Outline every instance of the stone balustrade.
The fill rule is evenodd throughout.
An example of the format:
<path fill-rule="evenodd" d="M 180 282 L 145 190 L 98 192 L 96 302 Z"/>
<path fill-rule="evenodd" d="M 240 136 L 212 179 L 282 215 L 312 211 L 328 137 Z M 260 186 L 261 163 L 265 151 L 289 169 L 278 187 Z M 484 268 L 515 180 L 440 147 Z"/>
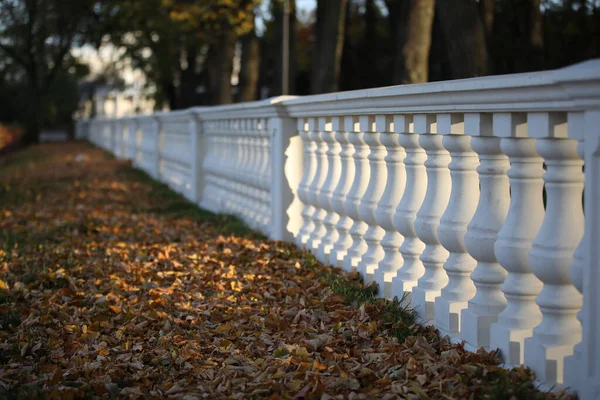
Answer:
<path fill-rule="evenodd" d="M 569 387 L 585 399 L 600 397 L 600 295 L 596 291 L 600 278 L 600 59 L 558 70 L 300 97 L 283 97 L 255 102 L 117 119 L 97 119 L 77 122 L 78 135 L 126 159 L 211 212 L 233 214 L 271 238 L 292 241 L 312 252 L 322 263 L 362 273 L 366 282 L 377 282 L 380 296 L 409 300 L 423 323 L 433 324 L 454 341 L 464 341 L 468 350 L 500 348 L 506 367 L 526 364 L 545 387 Z"/>

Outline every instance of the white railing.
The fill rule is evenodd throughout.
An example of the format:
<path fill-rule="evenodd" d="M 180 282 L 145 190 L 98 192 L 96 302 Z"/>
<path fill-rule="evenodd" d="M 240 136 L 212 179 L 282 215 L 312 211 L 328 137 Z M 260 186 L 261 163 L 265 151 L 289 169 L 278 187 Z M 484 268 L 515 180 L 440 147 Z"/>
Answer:
<path fill-rule="evenodd" d="M 116 120 L 100 119 L 78 122 L 78 134 L 121 157 L 131 158 L 136 165 L 210 211 L 234 214 L 273 239 L 291 240 L 311 250 L 321 262 L 362 272 L 367 282 L 378 282 L 381 297 L 407 296 L 423 321 L 434 325 L 456 341 L 465 341 L 467 349 L 500 348 L 507 367 L 526 364 L 547 387 L 570 387 L 586 400 L 600 396 L 600 294 L 600 277 L 600 60 L 593 60 L 561 70 L 365 90 L 304 97 L 281 97 L 259 102 L 203 108 Z"/>

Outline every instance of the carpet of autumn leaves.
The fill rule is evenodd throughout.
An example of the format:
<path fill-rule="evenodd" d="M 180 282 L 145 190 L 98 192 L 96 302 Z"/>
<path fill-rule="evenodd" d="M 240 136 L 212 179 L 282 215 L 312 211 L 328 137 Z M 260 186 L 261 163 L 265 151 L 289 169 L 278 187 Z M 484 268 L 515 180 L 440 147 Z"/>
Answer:
<path fill-rule="evenodd" d="M 555 398 L 568 396 L 537 392 L 528 369 L 502 370 L 495 353 L 470 353 L 440 337 L 434 328 L 413 325 L 414 315 L 397 303 L 373 299 L 373 289 L 363 287 L 355 277 L 318 264 L 313 257 L 289 244 L 270 241 L 245 229 L 236 219 L 203 212 L 129 166 L 84 143 L 43 144 L 0 161 L 0 398 L 33 398 L 333 399 L 460 398 Z"/>

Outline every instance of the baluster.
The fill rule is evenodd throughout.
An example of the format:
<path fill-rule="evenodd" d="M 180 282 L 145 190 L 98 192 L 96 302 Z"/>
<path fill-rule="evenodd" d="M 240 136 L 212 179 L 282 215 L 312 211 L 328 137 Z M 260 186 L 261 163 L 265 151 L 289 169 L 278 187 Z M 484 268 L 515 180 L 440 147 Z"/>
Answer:
<path fill-rule="evenodd" d="M 304 173 L 298 188 L 298 195 L 303 204 L 302 212 L 301 213 L 303 222 L 300 231 L 298 232 L 296 241 L 298 246 L 302 247 L 306 245 L 311 233 L 314 229 L 314 224 L 311 217 L 315 210 L 311 202 L 310 189 L 312 183 L 315 178 L 316 172 L 316 153 L 317 145 L 312 139 L 310 133 L 310 127 L 306 120 L 299 118 L 297 123 L 299 133 L 303 142 L 304 152 Z"/>
<path fill-rule="evenodd" d="M 259 172 L 258 170 L 260 161 L 259 158 L 259 140 L 258 133 L 261 128 L 262 119 L 260 120 L 258 126 L 252 130 L 250 137 L 251 162 L 248 179 L 245 183 L 246 190 L 245 194 L 248 200 L 249 204 L 248 222 L 252 228 L 255 228 L 259 210 L 259 205 L 257 201 L 256 188 Z"/>
<path fill-rule="evenodd" d="M 349 232 L 352 239 L 352 244 L 348 249 L 347 254 L 343 261 L 343 268 L 347 271 L 352 271 L 356 269 L 361 258 L 367 246 L 363 236 L 366 232 L 368 228 L 367 224 L 361 220 L 359 213 L 359 208 L 368 184 L 370 170 L 368 160 L 369 149 L 364 140 L 364 131 L 374 131 L 371 127 L 374 122 L 370 116 L 359 116 L 359 131 L 350 132 L 349 139 L 354 149 L 353 157 L 355 174 L 353 183 L 344 205 L 346 212 L 353 221 L 352 227 Z"/>
<path fill-rule="evenodd" d="M 357 117 L 348 116 L 335 118 L 333 124 L 339 124 L 337 128 L 334 126 L 336 141 L 340 143 L 341 147 L 340 155 L 341 165 L 341 175 L 333 196 L 332 202 L 333 208 L 338 214 L 340 218 L 335 227 L 338 233 L 338 238 L 334 244 L 330 257 L 330 263 L 335 266 L 339 267 L 343 267 L 343 261 L 347 254 L 347 250 L 352 245 L 352 240 L 349 231 L 352 226 L 353 222 L 345 208 L 345 204 L 354 181 L 355 175 L 354 161 L 353 158 L 354 148 L 349 139 L 350 132 L 358 131 L 359 129 Z"/>
<path fill-rule="evenodd" d="M 403 260 L 399 251 L 403 238 L 394 225 L 394 215 L 404 192 L 406 181 L 406 173 L 403 161 L 406 156 L 404 148 L 400 146 L 399 139 L 401 133 L 408 132 L 412 117 L 403 115 L 395 115 L 393 122 L 393 131 L 382 133 L 380 139 L 386 150 L 385 163 L 387 167 L 387 180 L 384 192 L 377 207 L 375 215 L 378 224 L 386 231 L 381 241 L 381 247 L 383 248 L 384 256 L 374 273 L 373 279 L 378 285 L 378 295 L 388 299 L 392 297 L 392 280 L 396 275 L 397 270 L 402 266 Z"/>
<path fill-rule="evenodd" d="M 547 196 L 546 214 L 541 227 L 533 242 L 530 258 L 532 272 L 543 282 L 543 288 L 536 301 L 542 313 L 542 321 L 533 331 L 533 336 L 525 340 L 525 362 L 535 373 L 538 379 L 549 384 L 563 382 L 564 368 L 564 357 L 572 354 L 574 345 L 581 339 L 581 326 L 575 317 L 582 305 L 582 294 L 572 285 L 569 275 L 569 268 L 575 250 L 582 240 L 584 221 L 582 199 L 584 177 L 582 169 L 583 163 L 577 151 L 577 141 L 566 138 L 564 116 L 560 114 L 542 113 L 533 113 L 528 115 L 531 127 L 530 135 L 538 137 L 537 151 L 544 158 L 547 168 L 544 178 Z"/>
<path fill-rule="evenodd" d="M 250 186 L 252 170 L 253 154 L 252 150 L 253 146 L 252 137 L 258 125 L 258 121 L 254 120 L 244 135 L 245 161 L 245 166 L 242 174 L 243 180 L 238 182 L 239 194 L 239 202 L 240 214 L 244 219 L 245 221 L 249 221 L 252 217 L 252 207 L 250 195 Z"/>
<path fill-rule="evenodd" d="M 498 233 L 494 248 L 497 260 L 507 272 L 506 279 L 501 287 L 507 302 L 506 308 L 498 316 L 498 322 L 492 324 L 490 348 L 499 348 L 507 366 L 516 366 L 524 363 L 524 353 L 523 349 L 525 338 L 530 337 L 533 329 L 541 320 L 541 314 L 535 300 L 541 289 L 541 282 L 532 274 L 529 262 L 529 254 L 533 240 L 541 225 L 544 217 L 543 192 L 543 161 L 535 149 L 535 139 L 527 138 L 527 127 L 524 114 L 508 114 L 494 114 L 494 134 L 501 137 L 501 149 L 509 158 L 511 166 L 508 172 L 511 192 L 511 200 L 506 221 Z"/>
<path fill-rule="evenodd" d="M 245 139 L 248 131 L 252 129 L 252 120 L 241 120 L 239 130 L 237 133 L 236 137 L 233 138 L 237 156 L 233 165 L 234 170 L 238 171 L 240 178 L 244 180 L 246 179 L 245 159 Z M 233 209 L 235 215 L 242 215 L 243 211 L 242 195 L 243 191 L 243 184 L 240 180 L 234 183 L 234 192 L 232 196 Z"/>
<path fill-rule="evenodd" d="M 324 264 L 328 263 L 333 247 L 339 236 L 336 225 L 340 217 L 333 207 L 333 203 L 334 191 L 340 179 L 341 173 L 341 160 L 339 155 L 341 150 L 341 146 L 336 140 L 335 136 L 340 127 L 339 126 L 340 118 L 334 118 L 330 124 L 326 124 L 325 129 L 321 134 L 327 146 L 327 154 L 326 152 L 328 166 L 326 179 L 319 200 L 326 210 L 326 216 L 323 222 L 325 229 L 325 233 L 322 238 L 317 253 L 316 258 Z"/>
<path fill-rule="evenodd" d="M 444 134 L 442 143 L 445 149 L 449 151 L 452 160 L 448 166 L 450 171 L 452 186 L 449 203 L 440 223 L 438 233 L 440 242 L 449 253 L 444 268 L 448 277 L 448 283 L 441 291 L 441 295 L 435 301 L 435 325 L 445 334 L 456 336 L 460 331 L 460 319 L 461 311 L 467 307 L 467 302 L 475 294 L 475 288 L 469 276 L 475 267 L 476 262 L 467 251 L 465 240 L 468 225 L 474 216 L 479 198 L 479 181 L 476 169 L 479 164 L 478 156 L 472 149 L 470 143 L 472 139 L 464 134 L 464 123 L 462 115 L 448 114 L 442 114 L 437 117 L 438 133 Z"/>
<path fill-rule="evenodd" d="M 359 208 L 359 214 L 362 220 L 369 225 L 365 234 L 364 239 L 367 245 L 364 253 L 358 266 L 358 270 L 365 279 L 366 284 L 372 282 L 373 278 L 373 274 L 379 263 L 383 259 L 384 255 L 383 249 L 381 245 L 381 241 L 385 233 L 383 229 L 377 222 L 375 214 L 380 200 L 384 191 L 387 178 L 387 170 L 384 161 L 386 154 L 386 148 L 381 144 L 380 138 L 383 132 L 387 133 L 392 131 L 392 126 L 393 120 L 391 116 L 379 115 L 375 117 L 374 131 L 366 133 L 364 137 L 370 151 L 368 156 L 370 173 L 368 185 Z"/>
<path fill-rule="evenodd" d="M 414 123 L 410 122 L 413 132 L 399 133 L 399 142 L 406 152 L 404 162 L 406 170 L 406 187 L 394 216 L 394 226 L 404 239 L 399 249 L 403 262 L 400 268 L 392 279 L 392 296 L 401 299 L 406 298 L 407 302 L 412 302 L 412 289 L 417 285 L 418 279 L 424 274 L 424 268 L 420 258 L 425 246 L 416 234 L 414 222 L 425 197 L 428 185 L 426 170 L 424 164 L 427 157 L 424 150 L 419 144 L 419 135 L 414 133 Z"/>
<path fill-rule="evenodd" d="M 492 121 L 490 115 L 483 114 L 465 114 L 466 132 L 472 136 L 471 145 L 480 158 L 480 164 L 477 170 L 480 181 L 480 197 L 476 212 L 468 227 L 465 240 L 469 254 L 478 262 L 470 278 L 475 282 L 476 294 L 468 303 L 468 308 L 461 312 L 461 335 L 472 348 L 489 347 L 491 324 L 497 321 L 497 316 L 506 307 L 506 300 L 501 290 L 501 286 L 507 273 L 497 261 L 494 252 L 494 245 L 498 231 L 502 228 L 507 215 L 510 199 L 508 179 L 506 173 L 510 165 L 506 156 L 500 148 L 500 138 L 493 136 Z"/>
<path fill-rule="evenodd" d="M 569 386 L 572 390 L 580 391 L 581 379 L 581 366 L 583 362 L 583 354 L 584 350 L 582 342 L 578 342 L 575 346 L 572 355 L 565 358 L 565 384 Z M 585 252 L 585 248 L 588 233 L 584 232 L 582 240 L 574 253 L 570 268 L 570 278 L 577 290 L 583 295 Z M 578 140 L 577 150 L 580 158 L 584 159 L 585 148 L 584 135 L 584 118 L 583 113 L 568 113 L 568 129 L 569 137 Z M 583 323 L 585 302 L 584 302 L 581 309 L 577 314 L 577 319 L 583 328 Z M 579 393 L 580 397 L 584 394 Z"/>
<path fill-rule="evenodd" d="M 261 209 L 261 218 L 260 222 L 262 226 L 262 231 L 268 235 L 268 232 L 270 220 L 271 207 L 270 200 L 270 190 L 276 190 L 276 188 L 270 188 L 271 176 L 270 143 L 270 139 L 267 120 L 263 119 L 261 130 L 261 157 L 262 163 L 260 176 L 261 180 L 260 187 Z"/>
<path fill-rule="evenodd" d="M 323 222 L 327 214 L 324 204 L 320 201 L 321 195 L 324 189 L 324 185 L 327 174 L 328 165 L 327 160 L 327 144 L 323 139 L 323 133 L 326 128 L 331 130 L 331 122 L 322 117 L 314 120 L 317 124 L 316 129 L 311 130 L 312 139 L 317 143 L 316 157 L 317 161 L 316 175 L 311 188 L 311 200 L 315 207 L 315 211 L 312 216 L 315 227 L 311 234 L 307 244 L 308 249 L 317 250 L 326 231 Z"/>
<path fill-rule="evenodd" d="M 224 203 L 229 212 L 235 213 L 235 188 L 238 180 L 239 171 L 234 168 L 235 164 L 228 161 L 233 160 L 235 160 L 235 152 L 236 148 L 235 143 L 235 135 L 238 127 L 235 125 L 234 121 L 229 120 L 227 134 L 225 138 L 227 146 L 228 162 L 223 166 L 228 170 L 230 178 L 228 181 L 228 191 L 227 196 L 224 200 Z"/>
<path fill-rule="evenodd" d="M 446 285 L 448 280 L 445 272 L 442 267 L 448 255 L 447 250 L 440 244 L 437 232 L 441 218 L 448 204 L 451 188 L 451 181 L 448 166 L 450 159 L 449 154 L 442 145 L 442 136 L 437 134 L 435 115 L 414 115 L 415 132 L 419 134 L 419 144 L 425 150 L 427 157 L 425 164 L 427 175 L 427 191 L 422 205 L 418 212 L 415 222 L 415 229 L 418 236 L 426 246 L 420 257 L 424 267 L 424 274 L 419 278 L 417 286 L 412 289 L 412 304 L 420 317 L 426 321 L 434 320 L 434 302 L 436 297 L 440 295 L 440 290 Z"/>

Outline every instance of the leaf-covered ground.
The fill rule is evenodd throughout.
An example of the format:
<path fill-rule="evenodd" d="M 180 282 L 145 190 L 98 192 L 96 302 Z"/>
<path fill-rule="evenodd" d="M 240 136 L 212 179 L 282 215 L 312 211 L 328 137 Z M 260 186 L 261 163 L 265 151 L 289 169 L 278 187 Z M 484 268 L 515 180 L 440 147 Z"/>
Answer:
<path fill-rule="evenodd" d="M 0 161 L 0 398 L 88 398 L 281 399 L 512 398 L 556 398 L 552 394 L 537 392 L 528 369 L 502 370 L 494 353 L 470 353 L 440 337 L 434 329 L 414 326 L 414 315 L 401 304 L 373 299 L 373 287 L 363 287 L 356 277 L 319 265 L 313 257 L 289 244 L 270 241 L 247 230 L 238 220 L 201 211 L 129 166 L 84 143 L 41 145 Z"/>

